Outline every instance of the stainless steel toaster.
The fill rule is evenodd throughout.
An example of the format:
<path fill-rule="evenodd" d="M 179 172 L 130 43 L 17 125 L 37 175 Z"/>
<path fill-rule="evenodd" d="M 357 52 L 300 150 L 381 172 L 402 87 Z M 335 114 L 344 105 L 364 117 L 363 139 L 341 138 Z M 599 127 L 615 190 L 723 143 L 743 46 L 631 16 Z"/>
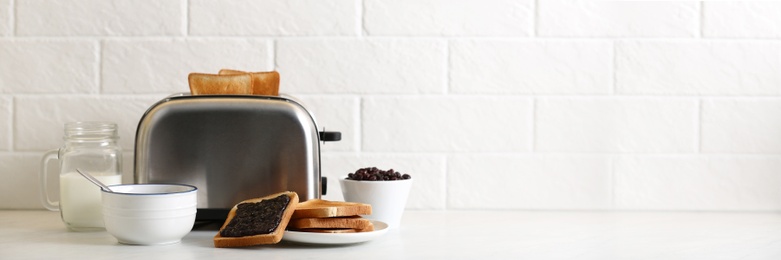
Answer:
<path fill-rule="evenodd" d="M 198 188 L 198 207 L 197 220 L 224 220 L 230 208 L 242 200 L 264 196 L 274 193 L 288 190 L 297 192 L 302 201 L 319 197 L 326 193 L 326 181 L 320 171 L 320 141 L 340 141 L 341 133 L 319 131 L 313 116 L 302 104 L 291 97 L 274 96 L 220 95 L 202 95 L 177 94 L 168 97 L 151 106 L 145 113 L 138 124 L 135 142 L 134 183 L 180 183 L 193 185 Z"/>

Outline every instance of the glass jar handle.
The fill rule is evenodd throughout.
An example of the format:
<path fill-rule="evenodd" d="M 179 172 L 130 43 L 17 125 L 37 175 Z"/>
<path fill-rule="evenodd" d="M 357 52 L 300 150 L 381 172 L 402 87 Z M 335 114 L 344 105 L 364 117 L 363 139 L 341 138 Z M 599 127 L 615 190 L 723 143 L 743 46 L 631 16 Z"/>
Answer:
<path fill-rule="evenodd" d="M 40 186 L 41 194 L 41 200 L 43 207 L 51 211 L 59 211 L 59 201 L 54 202 L 49 199 L 48 192 L 48 184 L 47 180 L 48 174 L 48 162 L 53 159 L 58 159 L 59 149 L 54 149 L 46 152 L 43 157 L 41 161 L 40 180 L 41 188 Z"/>

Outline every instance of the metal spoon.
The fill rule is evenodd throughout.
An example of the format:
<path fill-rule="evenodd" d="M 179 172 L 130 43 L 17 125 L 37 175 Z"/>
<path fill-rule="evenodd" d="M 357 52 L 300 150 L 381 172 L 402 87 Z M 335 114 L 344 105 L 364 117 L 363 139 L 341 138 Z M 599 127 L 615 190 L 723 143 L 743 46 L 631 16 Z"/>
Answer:
<path fill-rule="evenodd" d="M 101 182 L 91 175 L 87 173 L 83 172 L 79 169 L 77 167 L 76 171 L 81 175 L 87 179 L 91 182 L 95 184 L 101 188 L 102 190 L 111 192 L 112 190 L 107 186 Z"/>

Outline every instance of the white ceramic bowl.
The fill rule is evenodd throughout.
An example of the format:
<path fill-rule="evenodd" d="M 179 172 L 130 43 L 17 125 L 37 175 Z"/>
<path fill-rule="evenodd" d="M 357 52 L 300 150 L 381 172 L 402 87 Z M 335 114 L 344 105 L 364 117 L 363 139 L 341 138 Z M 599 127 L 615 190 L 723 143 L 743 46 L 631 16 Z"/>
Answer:
<path fill-rule="evenodd" d="M 180 242 L 182 237 L 189 233 L 194 225 L 197 208 L 197 188 L 189 185 L 173 184 L 130 184 L 126 185 L 115 185 L 109 186 L 113 191 L 102 191 L 102 211 L 106 230 L 122 244 L 149 245 L 171 244 Z"/>
<path fill-rule="evenodd" d="M 358 202 L 372 205 L 372 214 L 363 217 L 384 222 L 392 229 L 399 227 L 406 204 L 407 198 L 412 185 L 412 179 L 388 181 L 365 181 L 347 180 L 345 175 L 339 179 L 345 201 L 352 202 Z"/>

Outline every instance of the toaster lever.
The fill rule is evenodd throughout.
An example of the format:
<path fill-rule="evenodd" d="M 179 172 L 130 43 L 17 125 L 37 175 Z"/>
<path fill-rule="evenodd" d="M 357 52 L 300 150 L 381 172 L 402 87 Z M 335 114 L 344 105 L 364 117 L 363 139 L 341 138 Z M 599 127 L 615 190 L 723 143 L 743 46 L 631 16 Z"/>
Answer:
<path fill-rule="evenodd" d="M 340 141 L 341 139 L 341 132 L 324 131 L 320 131 L 319 134 L 320 141 L 326 142 L 327 141 Z"/>
<path fill-rule="evenodd" d="M 321 195 L 326 195 L 327 191 L 327 177 L 323 176 L 321 178 Z"/>

